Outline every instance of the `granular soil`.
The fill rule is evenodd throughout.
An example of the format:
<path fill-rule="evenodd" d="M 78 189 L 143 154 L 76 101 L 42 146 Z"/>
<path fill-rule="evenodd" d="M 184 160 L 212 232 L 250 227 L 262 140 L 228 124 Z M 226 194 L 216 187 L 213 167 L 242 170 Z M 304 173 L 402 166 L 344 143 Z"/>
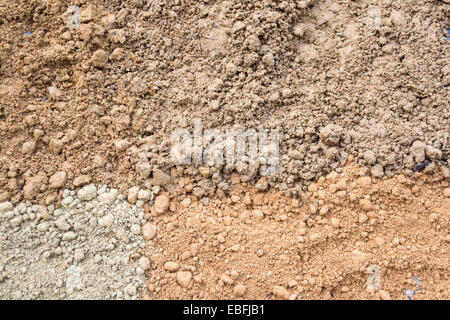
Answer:
<path fill-rule="evenodd" d="M 209 298 L 356 299 L 448 299 L 449 137 L 450 44 L 448 40 L 450 0 L 406 1 L 378 0 L 371 1 L 323 0 L 238 2 L 234 1 L 136 0 L 88 1 L 0 0 L 0 221 L 1 235 L 0 296 L 7 299 L 80 298 L 205 299 Z M 199 119 L 204 127 L 224 133 L 230 129 L 279 130 L 279 172 L 267 177 L 259 175 L 258 165 L 176 165 L 171 157 L 172 133 L 181 128 L 191 131 Z M 114 211 L 121 229 L 140 250 L 85 222 L 108 209 Z M 115 254 L 122 263 L 103 265 L 89 249 L 97 231 L 102 243 L 116 242 Z M 48 216 L 50 234 L 42 225 L 41 208 L 61 210 L 70 222 L 68 231 L 58 216 Z M 72 244 L 53 247 L 67 233 L 88 230 L 85 237 L 72 239 Z M 24 267 L 25 279 L 16 279 L 20 266 L 35 261 L 35 267 Z M 95 276 L 96 267 L 107 273 L 106 282 Z M 36 273 L 46 266 L 53 277 L 47 278 Z M 87 256 L 76 264 L 70 264 L 82 252 Z M 148 280 L 144 289 L 144 272 Z"/>
<path fill-rule="evenodd" d="M 142 224 L 146 223 L 143 205 L 132 205 L 126 201 L 122 195 L 118 195 L 117 189 L 110 189 L 105 186 L 97 188 L 91 184 L 77 192 L 68 190 L 64 191 L 60 207 L 56 208 L 53 204 L 48 206 L 32 205 L 30 201 L 23 202 L 14 207 L 10 202 L 0 203 L 0 299 L 137 299 L 140 290 L 145 288 L 145 273 L 149 265 L 148 259 L 132 260 L 133 252 L 144 251 L 146 243 L 141 234 Z"/>
<path fill-rule="evenodd" d="M 366 170 L 353 163 L 346 166 L 341 174 L 333 172 L 310 185 L 303 202 L 285 196 L 278 191 L 261 192 L 245 183 L 238 182 L 233 187 L 230 198 L 212 200 L 206 205 L 191 196 L 176 204 L 172 213 L 155 217 L 158 228 L 153 247 L 146 252 L 152 264 L 146 289 L 142 294 L 144 299 L 377 299 L 408 299 L 408 292 L 411 299 L 450 299 L 450 280 L 448 271 L 450 238 L 449 223 L 450 188 L 448 182 L 439 177 L 431 177 L 421 174 L 410 177 L 399 175 L 389 179 L 371 178 Z"/>
<path fill-rule="evenodd" d="M 369 2 L 360 1 L 262 1 L 257 3 L 224 1 L 73 1 L 80 9 L 80 28 L 70 28 L 69 4 L 61 1 L 3 1 L 0 7 L 0 104 L 0 177 L 1 199 L 16 202 L 25 199 L 51 202 L 56 196 L 56 190 L 47 184 L 50 177 L 61 170 L 67 173 L 67 188 L 75 188 L 74 179 L 87 174 L 94 182 L 126 189 L 132 185 L 144 186 L 156 169 L 172 176 L 175 167 L 170 156 L 171 133 L 178 128 L 192 128 L 194 119 L 201 119 L 205 128 L 215 128 L 223 132 L 230 128 L 259 128 L 280 130 L 280 171 L 268 180 L 268 185 L 291 195 L 300 195 L 311 181 L 333 170 L 340 171 L 349 153 L 355 156 L 360 164 L 370 166 L 375 176 L 391 176 L 400 169 L 412 170 L 426 158 L 432 162 L 432 170 L 442 170 L 448 177 L 449 105 L 449 44 L 442 31 L 448 27 L 449 4 L 445 1 L 424 1 L 419 7 L 415 1 L 375 1 L 381 12 L 380 28 L 374 28 L 367 22 Z M 228 165 L 215 167 L 210 179 L 202 184 L 207 192 L 228 191 L 231 174 L 237 170 L 255 182 L 260 178 L 256 170 L 247 166 Z M 176 167 L 180 175 L 190 175 L 196 187 L 203 179 L 197 167 Z M 151 170 L 138 170 L 142 163 Z"/>

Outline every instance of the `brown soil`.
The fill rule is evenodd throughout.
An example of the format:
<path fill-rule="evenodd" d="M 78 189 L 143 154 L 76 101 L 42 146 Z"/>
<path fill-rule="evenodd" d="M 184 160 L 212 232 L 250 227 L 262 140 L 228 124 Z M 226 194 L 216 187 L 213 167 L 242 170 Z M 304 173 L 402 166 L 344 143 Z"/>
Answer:
<path fill-rule="evenodd" d="M 390 179 L 379 180 L 363 174 L 365 169 L 351 163 L 340 175 L 333 172 L 310 186 L 304 204 L 275 192 L 259 193 L 244 183 L 235 184 L 230 198 L 212 200 L 206 207 L 193 196 L 191 205 L 176 204 L 176 210 L 170 214 L 156 217 L 158 232 L 146 254 L 151 259 L 153 268 L 149 273 L 148 290 L 142 294 L 144 299 L 231 299 L 235 298 L 258 299 L 377 299 L 381 298 L 407 299 L 403 291 L 417 289 L 416 277 L 422 282 L 413 299 L 450 299 L 449 256 L 450 243 L 449 224 L 449 184 L 438 177 L 429 177 L 418 174 L 411 177 L 400 175 Z M 379 266 L 381 290 L 368 290 L 366 283 L 371 275 L 367 269 L 373 265 Z M 185 289 L 177 282 L 178 271 L 187 271 L 193 275 Z M 171 269 L 167 262 L 175 262 L 179 268 Z"/>
<path fill-rule="evenodd" d="M 418 6 L 416 1 L 378 1 L 382 16 L 380 29 L 370 29 L 367 24 L 368 4 L 361 1 L 334 1 L 326 0 L 241 2 L 225 1 L 164 1 L 120 0 L 71 1 L 81 9 L 79 30 L 67 27 L 70 16 L 67 1 L 17 0 L 0 1 L 0 200 L 17 203 L 23 199 L 51 203 L 63 188 L 51 188 L 48 180 L 59 171 L 67 173 L 63 187 L 76 189 L 75 178 L 86 175 L 96 184 L 106 184 L 126 190 L 133 185 L 144 186 L 151 176 L 137 174 L 136 167 L 139 162 L 169 174 L 175 169 L 169 154 L 171 133 L 180 127 L 191 128 L 195 119 L 202 119 L 205 128 L 216 128 L 223 132 L 231 128 L 253 128 L 280 129 L 280 171 L 268 181 L 269 185 L 283 191 L 288 195 L 300 196 L 309 183 L 332 170 L 340 171 L 349 153 L 355 156 L 359 163 L 374 167 L 377 174 L 391 176 L 400 170 L 411 170 L 426 156 L 415 156 L 409 151 L 414 141 L 421 140 L 434 170 L 442 170 L 448 177 L 449 120 L 448 87 L 450 76 L 448 43 L 443 34 L 448 22 L 449 6 L 447 1 L 427 1 Z M 259 179 L 253 168 L 232 166 L 215 168 L 207 192 L 227 191 L 231 173 L 237 170 L 252 182 Z M 175 168 L 191 178 L 196 186 L 202 182 L 202 177 L 196 168 Z M 332 140 L 318 134 L 330 124 L 335 129 Z"/>

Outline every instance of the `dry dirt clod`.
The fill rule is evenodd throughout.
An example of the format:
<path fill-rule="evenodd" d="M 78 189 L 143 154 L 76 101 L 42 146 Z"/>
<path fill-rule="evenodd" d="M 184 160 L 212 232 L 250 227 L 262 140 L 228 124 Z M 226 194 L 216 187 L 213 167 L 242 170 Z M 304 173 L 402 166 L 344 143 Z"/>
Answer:
<path fill-rule="evenodd" d="M 180 286 L 184 288 L 188 288 L 191 282 L 192 278 L 192 273 L 189 271 L 179 271 L 178 273 L 177 271 L 176 278 L 177 282 Z"/>
<path fill-rule="evenodd" d="M 138 266 L 143 270 L 145 271 L 149 269 L 150 267 L 150 260 L 146 257 L 141 257 L 138 262 Z"/>
<path fill-rule="evenodd" d="M 274 286 L 272 290 L 272 292 L 275 296 L 276 297 L 280 299 L 288 300 L 290 296 L 290 294 L 288 290 L 285 287 L 281 286 Z"/>
<path fill-rule="evenodd" d="M 170 183 L 170 176 L 158 169 L 154 169 L 156 170 L 153 170 L 153 177 L 151 181 L 152 184 L 156 186 L 162 186 L 166 185 Z"/>
<path fill-rule="evenodd" d="M 91 61 L 93 66 L 99 68 L 104 68 L 106 65 L 108 60 L 108 56 L 107 52 L 101 49 L 95 51 L 92 57 Z"/>
<path fill-rule="evenodd" d="M 174 272 L 178 271 L 179 267 L 179 264 L 175 262 L 171 261 L 169 261 L 165 263 L 164 266 L 165 269 L 170 272 Z"/>
<path fill-rule="evenodd" d="M 52 176 L 51 176 L 49 181 L 50 183 L 50 187 L 56 189 L 60 188 L 64 186 L 66 182 L 67 176 L 66 172 L 62 171 L 56 173 Z"/>
<path fill-rule="evenodd" d="M 360 206 L 363 210 L 368 211 L 372 209 L 372 204 L 370 200 L 366 199 L 361 199 L 359 202 Z"/>
<path fill-rule="evenodd" d="M 136 203 L 138 199 L 139 187 L 135 186 L 128 190 L 127 197 L 128 201 L 132 204 L 134 204 Z"/>
<path fill-rule="evenodd" d="M 162 194 L 158 196 L 157 196 L 155 200 L 155 207 L 156 213 L 161 214 L 165 213 L 169 207 L 170 201 L 169 196 L 166 194 Z"/>
<path fill-rule="evenodd" d="M 450 198 L 450 188 L 445 188 L 444 191 L 444 195 L 446 198 Z"/>
<path fill-rule="evenodd" d="M 233 294 L 237 297 L 241 297 L 245 294 L 246 290 L 246 288 L 245 286 L 241 284 L 237 284 L 233 289 Z"/>
<path fill-rule="evenodd" d="M 73 185 L 76 187 L 82 186 L 90 183 L 91 181 L 91 177 L 87 175 L 83 175 L 76 177 L 73 181 Z"/>
<path fill-rule="evenodd" d="M 97 196 L 97 189 L 95 185 L 94 184 L 90 184 L 80 189 L 77 194 L 78 198 L 82 201 L 87 201 L 91 200 Z"/>
<path fill-rule="evenodd" d="M 157 227 L 154 225 L 148 222 L 144 224 L 144 225 L 142 228 L 143 236 L 145 240 L 152 240 L 155 236 L 157 232 Z"/>

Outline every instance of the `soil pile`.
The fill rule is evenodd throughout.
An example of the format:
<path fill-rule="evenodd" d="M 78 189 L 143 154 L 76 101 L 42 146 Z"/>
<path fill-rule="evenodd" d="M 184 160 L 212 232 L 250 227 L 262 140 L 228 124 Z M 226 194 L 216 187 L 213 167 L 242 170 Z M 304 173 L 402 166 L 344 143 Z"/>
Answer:
<path fill-rule="evenodd" d="M 368 21 L 371 13 L 367 3 L 359 1 L 264 1 L 256 3 L 238 3 L 231 1 L 73 1 L 79 9 L 80 26 L 73 24 L 74 11 L 63 1 L 2 1 L 0 9 L 0 61 L 0 136 L 0 183 L 2 200 L 45 199 L 50 203 L 55 194 L 48 181 L 55 173 L 62 171 L 67 174 L 66 187 L 76 188 L 75 179 L 86 175 L 95 182 L 125 189 L 134 184 L 142 186 L 160 170 L 173 177 L 175 167 L 170 156 L 171 134 L 178 128 L 192 128 L 195 119 L 202 120 L 204 128 L 213 128 L 223 132 L 230 128 L 280 130 L 280 171 L 268 181 L 269 185 L 292 195 L 300 195 L 311 181 L 333 170 L 340 171 L 349 153 L 371 168 L 375 176 L 391 175 L 398 169 L 412 170 L 426 159 L 433 162 L 433 170 L 443 169 L 448 176 L 449 106 L 449 43 L 442 33 L 448 24 L 449 4 L 442 1 L 427 1 L 418 6 L 415 1 L 376 1 L 380 11 L 380 26 L 375 28 Z M 260 177 L 254 167 L 227 165 L 212 168 L 211 178 L 200 185 L 208 188 L 207 192 L 228 191 L 231 173 L 237 171 L 255 183 Z M 197 168 L 177 167 L 179 175 L 190 175 L 197 186 L 204 179 Z"/>

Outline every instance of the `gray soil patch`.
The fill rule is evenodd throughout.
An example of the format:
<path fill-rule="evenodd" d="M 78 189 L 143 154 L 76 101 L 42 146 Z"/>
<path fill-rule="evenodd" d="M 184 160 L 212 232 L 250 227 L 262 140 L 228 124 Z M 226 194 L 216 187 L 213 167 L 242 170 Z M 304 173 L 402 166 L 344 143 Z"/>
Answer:
<path fill-rule="evenodd" d="M 141 226 L 144 221 L 144 211 L 142 204 L 130 205 L 121 195 L 117 196 L 117 190 L 104 187 L 98 189 L 93 185 L 76 192 L 65 190 L 60 209 L 55 209 L 53 205 L 47 207 L 22 203 L 14 207 L 8 202 L 0 204 L 0 299 L 138 299 L 139 290 L 145 287 L 145 271 L 150 267 L 143 261 L 131 259 L 132 254 L 145 249 L 145 242 L 142 236 Z"/>

